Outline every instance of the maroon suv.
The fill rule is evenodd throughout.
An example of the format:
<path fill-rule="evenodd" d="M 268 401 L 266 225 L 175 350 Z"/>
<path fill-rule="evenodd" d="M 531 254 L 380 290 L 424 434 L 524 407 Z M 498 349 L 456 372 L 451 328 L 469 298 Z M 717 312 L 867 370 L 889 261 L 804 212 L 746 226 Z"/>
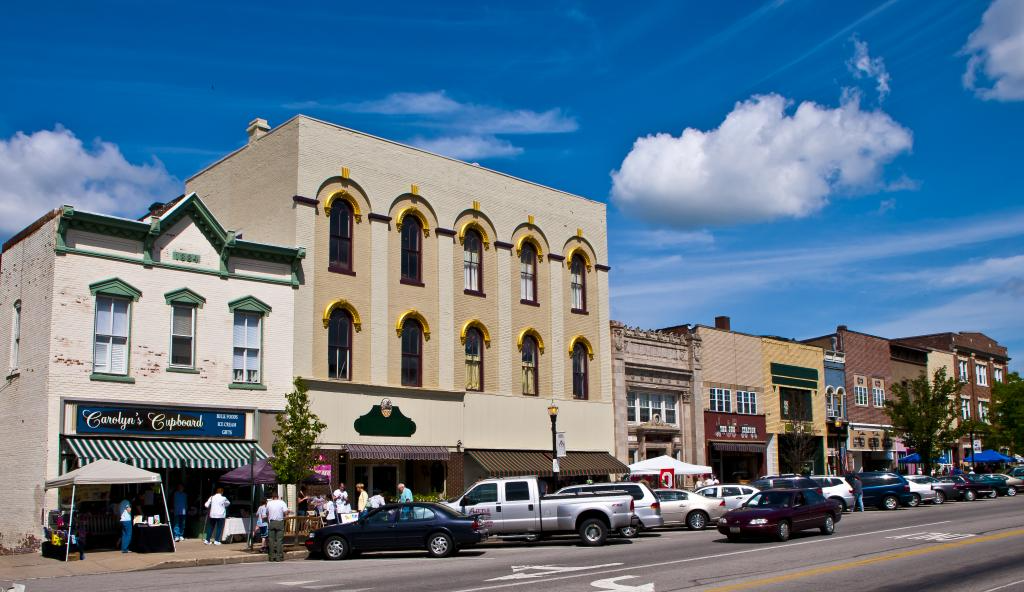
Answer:
<path fill-rule="evenodd" d="M 826 499 L 815 489 L 776 489 L 758 492 L 739 508 L 727 512 L 718 522 L 718 530 L 732 541 L 744 536 L 770 536 L 782 541 L 788 540 L 792 532 L 810 529 L 819 529 L 823 534 L 830 535 L 834 532 L 835 524 L 842 518 L 842 508 L 840 503 Z"/>

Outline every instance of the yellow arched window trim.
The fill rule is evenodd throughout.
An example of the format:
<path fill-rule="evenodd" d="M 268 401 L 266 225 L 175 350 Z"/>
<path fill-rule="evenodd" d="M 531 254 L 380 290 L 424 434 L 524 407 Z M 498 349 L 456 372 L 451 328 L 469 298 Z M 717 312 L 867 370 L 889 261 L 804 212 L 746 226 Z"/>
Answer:
<path fill-rule="evenodd" d="M 521 255 L 522 248 L 527 243 L 532 244 L 537 254 L 538 261 L 543 261 L 543 251 L 538 240 L 530 234 L 524 234 L 517 240 L 515 249 L 517 257 Z"/>
<path fill-rule="evenodd" d="M 357 201 L 349 192 L 343 190 L 336 192 L 329 197 L 327 199 L 324 205 L 324 213 L 328 216 L 330 216 L 331 210 L 335 202 L 339 199 L 348 203 L 352 209 L 356 223 L 361 223 L 361 211 Z"/>
<path fill-rule="evenodd" d="M 421 224 L 424 237 L 429 236 L 429 225 L 427 219 L 417 207 L 413 206 L 409 206 L 401 210 L 396 219 L 396 229 L 401 232 L 403 221 L 407 215 L 411 215 L 417 218 Z"/>
<path fill-rule="evenodd" d="M 583 335 L 576 335 L 570 340 L 568 348 L 568 354 L 571 359 L 574 350 L 577 343 L 582 344 L 586 349 L 589 359 L 593 361 L 594 355 L 593 348 L 589 341 Z"/>
<path fill-rule="evenodd" d="M 583 258 L 587 270 L 589 273 L 592 269 L 592 265 L 591 260 L 587 252 L 583 247 L 577 246 L 571 250 L 566 258 L 570 266 L 573 258 L 578 254 Z"/>
<path fill-rule="evenodd" d="M 490 242 L 488 235 L 482 225 L 475 221 L 471 220 L 463 224 L 458 233 L 458 237 L 460 245 L 464 244 L 465 236 L 468 231 L 472 229 L 480 233 L 484 248 L 488 250 Z"/>
<path fill-rule="evenodd" d="M 429 325 L 424 317 L 417 311 L 412 309 L 411 309 L 402 313 L 398 318 L 395 325 L 397 337 L 401 337 L 403 328 L 406 320 L 413 319 L 418 321 L 421 325 L 423 332 L 424 340 L 429 341 L 430 335 L 430 330 Z"/>
<path fill-rule="evenodd" d="M 489 331 L 483 323 L 474 319 L 466 322 L 462 327 L 460 335 L 461 344 L 465 344 L 468 331 L 472 328 L 478 329 L 482 334 L 485 346 L 489 348 L 490 344 L 490 340 Z"/>
<path fill-rule="evenodd" d="M 352 318 L 353 327 L 357 333 L 361 330 L 361 320 L 358 312 L 354 306 L 344 299 L 338 299 L 329 303 L 325 309 L 323 315 L 323 325 L 325 329 L 329 326 L 330 318 L 334 310 L 339 309 L 347 311 Z"/>
<path fill-rule="evenodd" d="M 538 350 L 540 354 L 544 354 L 544 345 L 543 340 L 539 333 L 534 328 L 524 328 L 519 334 L 517 338 L 517 349 L 521 351 L 522 349 L 524 338 L 527 336 L 531 336 L 537 341 Z"/>

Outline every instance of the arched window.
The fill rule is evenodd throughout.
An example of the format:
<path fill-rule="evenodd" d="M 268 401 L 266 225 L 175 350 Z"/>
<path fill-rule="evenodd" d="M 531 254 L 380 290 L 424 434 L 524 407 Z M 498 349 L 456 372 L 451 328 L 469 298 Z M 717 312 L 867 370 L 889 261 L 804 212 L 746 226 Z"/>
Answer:
<path fill-rule="evenodd" d="M 479 293 L 483 293 L 482 270 L 482 240 L 480 234 L 475 230 L 470 230 L 465 233 L 463 244 L 464 250 L 464 290 L 468 292 Z"/>
<path fill-rule="evenodd" d="M 421 283 L 421 268 L 422 250 L 421 235 L 422 229 L 419 220 L 413 216 L 406 216 L 402 225 L 401 234 L 401 281 L 417 284 Z"/>
<path fill-rule="evenodd" d="M 537 259 L 536 250 L 531 244 L 527 243 L 522 247 L 520 255 L 520 268 L 521 302 L 534 304 L 537 303 L 537 284 L 536 267 Z"/>
<path fill-rule="evenodd" d="M 571 284 L 570 288 L 572 301 L 572 312 L 586 312 L 587 307 L 586 298 L 586 264 L 582 256 L 578 254 L 572 257 L 570 264 L 570 278 Z"/>
<path fill-rule="evenodd" d="M 345 273 L 352 273 L 352 230 L 353 212 L 349 203 L 342 199 L 336 199 L 331 209 L 330 220 L 329 270 Z"/>
<path fill-rule="evenodd" d="M 479 329 L 471 328 L 466 332 L 465 349 L 466 379 L 466 391 L 483 391 L 484 382 L 483 377 L 484 366 L 483 365 L 483 336 Z"/>
<path fill-rule="evenodd" d="M 347 310 L 337 308 L 331 312 L 328 325 L 328 377 L 337 379 L 351 380 L 352 330 L 352 318 Z"/>
<path fill-rule="evenodd" d="M 573 397 L 576 399 L 588 399 L 588 353 L 586 348 L 582 343 L 578 343 L 573 347 L 572 360 Z"/>
<path fill-rule="evenodd" d="M 422 326 L 416 319 L 408 319 L 403 323 L 402 338 L 401 382 L 402 386 L 411 386 L 418 387 L 422 385 Z"/>
<path fill-rule="evenodd" d="M 522 391 L 524 395 L 538 395 L 538 349 L 536 340 L 531 336 L 527 336 L 523 338 L 521 351 L 522 357 Z"/>

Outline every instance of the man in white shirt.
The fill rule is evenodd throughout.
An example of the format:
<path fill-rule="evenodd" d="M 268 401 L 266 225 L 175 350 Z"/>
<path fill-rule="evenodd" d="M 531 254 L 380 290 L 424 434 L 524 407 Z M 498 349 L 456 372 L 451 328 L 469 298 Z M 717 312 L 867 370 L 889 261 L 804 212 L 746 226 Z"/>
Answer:
<path fill-rule="evenodd" d="M 338 521 L 336 515 L 337 509 L 336 502 L 333 500 L 328 500 L 324 505 L 324 510 L 326 514 L 326 523 L 329 525 L 334 524 Z"/>
<path fill-rule="evenodd" d="M 334 491 L 332 496 L 337 508 L 344 504 L 348 504 L 348 494 L 343 483 L 339 483 L 338 488 L 334 490 Z"/>
<path fill-rule="evenodd" d="M 214 495 L 206 501 L 205 506 L 208 510 L 208 517 L 206 533 L 204 544 L 211 544 L 220 545 L 225 521 L 227 507 L 231 504 L 223 494 L 223 488 L 217 488 Z M 211 535 L 214 535 L 211 542 Z"/>
<path fill-rule="evenodd" d="M 267 505 L 267 515 L 269 527 L 269 561 L 284 561 L 283 542 L 285 525 L 284 523 L 285 517 L 291 512 L 285 502 L 279 499 L 279 496 L 275 491 Z"/>

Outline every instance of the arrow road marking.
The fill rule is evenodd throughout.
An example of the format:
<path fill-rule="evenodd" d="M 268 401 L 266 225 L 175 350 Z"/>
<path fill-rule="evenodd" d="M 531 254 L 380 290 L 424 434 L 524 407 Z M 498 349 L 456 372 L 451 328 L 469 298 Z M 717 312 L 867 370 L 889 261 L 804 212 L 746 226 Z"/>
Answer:
<path fill-rule="evenodd" d="M 654 584 L 650 583 L 634 586 L 617 583 L 618 581 L 632 579 L 638 576 L 627 575 L 591 582 L 591 586 L 604 590 L 619 592 L 655 592 Z"/>
<path fill-rule="evenodd" d="M 623 562 L 575 567 L 545 565 L 535 566 L 511 566 L 513 573 L 507 576 L 503 576 L 486 580 L 487 581 L 497 581 L 518 580 L 536 578 L 550 575 L 609 567 L 615 567 L 623 565 Z"/>

